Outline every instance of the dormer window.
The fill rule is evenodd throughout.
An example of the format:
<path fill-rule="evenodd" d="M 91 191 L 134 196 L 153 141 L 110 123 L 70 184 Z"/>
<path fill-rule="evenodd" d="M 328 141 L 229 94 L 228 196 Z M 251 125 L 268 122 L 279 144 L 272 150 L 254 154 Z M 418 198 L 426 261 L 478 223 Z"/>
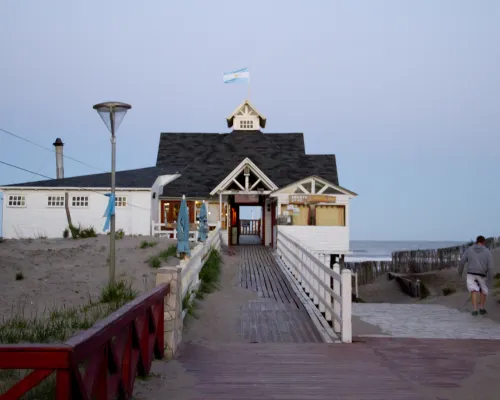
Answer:
<path fill-rule="evenodd" d="M 254 121 L 250 120 L 241 120 L 240 123 L 240 129 L 247 130 L 255 129 L 254 128 Z"/>
<path fill-rule="evenodd" d="M 252 106 L 248 100 L 245 100 L 227 119 L 228 127 L 235 127 L 232 129 L 239 130 L 257 131 L 264 128 L 266 124 L 266 119 Z"/>

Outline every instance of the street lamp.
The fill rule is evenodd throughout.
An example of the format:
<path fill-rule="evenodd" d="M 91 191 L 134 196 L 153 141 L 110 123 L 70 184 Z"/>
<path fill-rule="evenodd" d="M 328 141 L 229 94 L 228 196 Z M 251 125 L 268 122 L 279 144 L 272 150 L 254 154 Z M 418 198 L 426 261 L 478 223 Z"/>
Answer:
<path fill-rule="evenodd" d="M 131 105 L 119 102 L 105 102 L 92 106 L 98 113 L 109 130 L 111 134 L 112 153 L 111 160 L 111 192 L 112 198 L 115 198 L 115 180 L 116 158 L 116 140 L 115 133 L 118 129 L 125 115 L 130 108 L 131 110 Z M 109 280 L 110 284 L 113 284 L 115 280 L 115 259 L 116 255 L 115 248 L 115 215 L 113 212 L 110 218 L 110 261 Z"/>

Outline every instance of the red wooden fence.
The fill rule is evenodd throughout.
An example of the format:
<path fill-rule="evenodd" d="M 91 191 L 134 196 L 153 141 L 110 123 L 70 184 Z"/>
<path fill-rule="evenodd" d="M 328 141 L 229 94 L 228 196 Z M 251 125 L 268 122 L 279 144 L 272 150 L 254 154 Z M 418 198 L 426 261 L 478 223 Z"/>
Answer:
<path fill-rule="evenodd" d="M 11 400 L 18 399 L 54 372 L 56 376 L 56 400 L 84 400 L 131 399 L 136 375 L 148 376 L 153 358 L 162 358 L 164 353 L 164 297 L 169 293 L 170 285 L 164 284 L 130 302 L 106 318 L 98 322 L 92 327 L 74 336 L 62 345 L 21 344 L 15 345 L 0 345 L 0 369 L 34 370 L 1 396 L 0 400 Z"/>

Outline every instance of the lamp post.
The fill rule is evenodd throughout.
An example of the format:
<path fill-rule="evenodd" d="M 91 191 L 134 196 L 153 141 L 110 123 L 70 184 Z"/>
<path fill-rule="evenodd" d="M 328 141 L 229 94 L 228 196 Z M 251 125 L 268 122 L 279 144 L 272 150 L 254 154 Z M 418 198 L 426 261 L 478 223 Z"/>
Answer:
<path fill-rule="evenodd" d="M 116 140 L 115 133 L 118 129 L 125 115 L 130 108 L 131 110 L 131 105 L 119 102 L 104 102 L 93 106 L 93 109 L 95 109 L 101 117 L 111 134 L 112 153 L 111 156 L 111 194 L 112 198 L 115 198 L 115 180 L 116 158 Z M 113 284 L 115 280 L 116 251 L 115 250 L 115 233 L 116 229 L 115 220 L 115 215 L 113 212 L 110 218 L 110 259 L 109 280 L 110 284 Z"/>

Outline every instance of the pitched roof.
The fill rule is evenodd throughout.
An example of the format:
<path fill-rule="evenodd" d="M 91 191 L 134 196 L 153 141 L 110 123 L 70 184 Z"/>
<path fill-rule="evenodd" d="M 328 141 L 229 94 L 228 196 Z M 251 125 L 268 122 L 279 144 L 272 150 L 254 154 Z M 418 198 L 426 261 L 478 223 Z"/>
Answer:
<path fill-rule="evenodd" d="M 184 194 L 190 197 L 208 197 L 209 193 L 246 157 L 251 159 L 277 186 L 281 187 L 311 175 L 318 175 L 338 185 L 335 155 L 305 155 L 304 138 L 302 133 L 270 134 L 265 134 L 260 131 L 235 131 L 212 144 L 201 154 L 184 167 L 179 178 L 165 186 L 163 190 L 163 196 L 172 197 L 178 197 Z"/>
<path fill-rule="evenodd" d="M 218 143 L 228 134 L 210 133 L 175 133 L 161 133 L 160 135 L 156 166 L 181 165 L 185 165 L 191 161 L 193 157 L 198 157 L 204 152 L 206 148 Z"/>
<path fill-rule="evenodd" d="M 259 131 L 240 131 L 236 130 L 229 134 L 209 133 L 162 133 L 160 136 L 156 167 L 150 167 L 116 172 L 116 187 L 139 188 L 150 188 L 158 176 L 180 173 L 181 176 L 164 187 L 162 196 L 179 197 L 184 194 L 190 197 L 208 197 L 210 192 L 235 168 L 247 157 L 259 167 L 279 188 L 309 176 L 316 175 L 338 185 L 338 180 L 335 155 L 305 155 L 304 137 L 303 133 L 263 133 Z M 3 187 L 75 187 L 110 188 L 110 173 L 102 173 L 82 176 L 7 185 Z"/>
<path fill-rule="evenodd" d="M 116 186 L 126 188 L 150 188 L 153 184 L 159 175 L 165 175 L 174 174 L 182 167 L 174 166 L 167 167 L 151 167 L 120 171 L 116 171 Z M 89 187 L 96 188 L 110 188 L 111 173 L 101 173 L 97 174 L 71 177 L 60 179 L 55 179 L 15 184 L 5 185 L 4 187 L 72 187 L 85 188 Z"/>

